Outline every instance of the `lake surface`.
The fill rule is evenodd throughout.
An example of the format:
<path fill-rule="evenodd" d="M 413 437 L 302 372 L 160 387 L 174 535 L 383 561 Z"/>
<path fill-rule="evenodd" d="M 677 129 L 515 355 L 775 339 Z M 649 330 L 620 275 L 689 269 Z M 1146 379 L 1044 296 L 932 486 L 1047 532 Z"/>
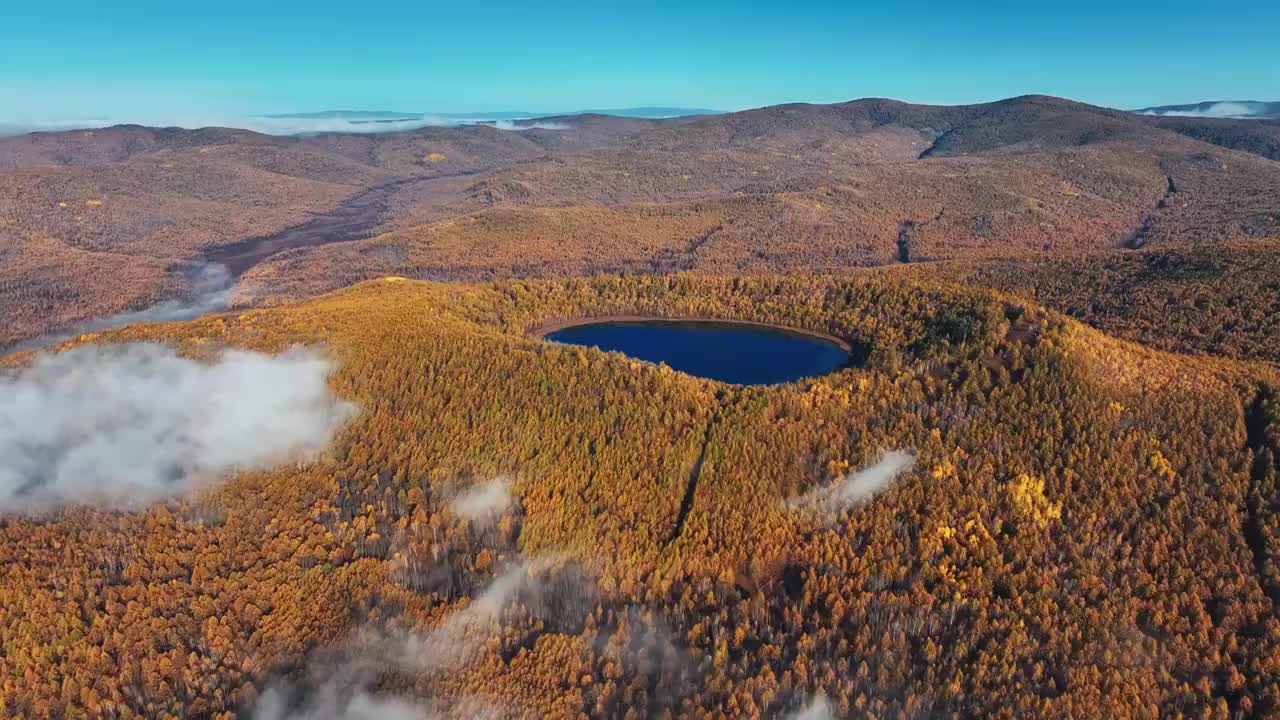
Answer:
<path fill-rule="evenodd" d="M 777 384 L 828 373 L 851 364 L 851 355 L 848 349 L 829 339 L 774 327 L 743 323 L 704 321 L 628 320 L 574 325 L 548 333 L 545 338 L 552 341 L 620 352 L 637 359 L 655 363 L 664 363 L 674 369 L 688 374 L 736 384 Z"/>

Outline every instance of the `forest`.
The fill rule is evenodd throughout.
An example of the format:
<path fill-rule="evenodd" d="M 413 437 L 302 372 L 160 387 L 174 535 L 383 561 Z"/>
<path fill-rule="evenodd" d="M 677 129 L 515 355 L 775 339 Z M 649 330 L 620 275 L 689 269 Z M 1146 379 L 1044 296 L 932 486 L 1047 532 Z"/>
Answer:
<path fill-rule="evenodd" d="M 190 273 L 205 263 L 227 261 L 236 283 L 231 305 L 255 305 L 275 296 L 308 297 L 389 274 L 441 282 L 692 271 L 718 274 L 837 273 L 909 261 L 1058 258 L 1138 247 L 1216 249 L 1232 242 L 1274 240 L 1280 233 L 1280 168 L 1273 159 L 1275 123 L 1147 117 L 1034 94 L 974 105 L 918 105 L 882 99 L 773 106 L 720 115 L 646 120 L 595 115 L 554 119 L 557 129 L 502 130 L 482 124 L 370 135 L 327 133 L 306 137 L 280 137 L 226 128 L 181 129 L 128 126 L 0 138 L 0 311 L 0 348 L 191 294 Z M 248 261 L 235 250 L 260 242 L 274 253 Z"/>
<path fill-rule="evenodd" d="M 1115 336 L 1172 352 L 1280 362 L 1280 244 L 1273 240 L 1234 241 L 1210 247 L 1162 246 L 1139 252 L 1083 254 L 1059 257 L 1003 258 L 980 263 L 964 261 L 918 265 L 893 270 L 911 277 L 988 288 L 1027 298 L 1060 311 Z"/>
<path fill-rule="evenodd" d="M 1176 252 L 1083 270 L 1075 283 L 1035 259 L 986 266 L 928 265 L 840 276 L 625 275 L 458 284 L 385 277 L 301 302 L 83 335 L 56 347 L 156 341 L 203 360 L 235 348 L 277 353 L 302 344 L 333 356 L 332 392 L 359 409 L 325 452 L 268 470 L 238 472 L 191 495 L 131 512 L 80 505 L 0 519 L 0 713 L 8 717 L 322 717 L 336 705 L 444 717 L 786 717 L 807 710 L 840 717 L 1269 717 L 1280 713 L 1280 377 L 1262 337 L 1271 337 L 1274 313 L 1244 309 L 1227 294 L 1200 301 L 1197 286 L 1250 257 L 1242 246 L 1210 268 Z M 868 348 L 866 364 L 808 380 L 768 387 L 725 385 L 601 351 L 545 342 L 530 332 L 555 320 L 625 314 L 750 320 L 819 331 Z M 1229 351 L 1217 357 L 1191 326 L 1157 322 L 1141 304 L 1124 305 L 1129 279 L 1158 263 L 1170 281 L 1140 291 L 1215 318 Z M 846 502 L 838 489 L 897 458 L 896 474 Z M 1258 269 L 1247 281 L 1263 289 L 1275 276 Z M 33 359 L 25 352 L 3 362 L 18 369 Z"/>

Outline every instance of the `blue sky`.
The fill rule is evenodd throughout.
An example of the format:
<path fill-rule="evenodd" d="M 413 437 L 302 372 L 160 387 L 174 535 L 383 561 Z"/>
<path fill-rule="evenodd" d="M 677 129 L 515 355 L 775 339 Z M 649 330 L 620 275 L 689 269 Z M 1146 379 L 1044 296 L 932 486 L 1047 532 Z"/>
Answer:
<path fill-rule="evenodd" d="M 1121 108 L 1209 99 L 1280 100 L 1280 2 L 1006 2 L 972 3 L 919 1 L 892 5 L 825 2 L 707 2 L 571 3 L 553 0 L 430 2 L 285 2 L 230 0 L 211 2 L 66 0 L 56 3 L 10 0 L 0 20 L 0 121 L 105 117 L 135 121 L 349 108 L 442 112 L 514 110 L 547 111 L 652 105 L 737 109 L 789 101 L 837 101 L 873 95 L 936 103 L 975 102 L 1038 91 Z"/>

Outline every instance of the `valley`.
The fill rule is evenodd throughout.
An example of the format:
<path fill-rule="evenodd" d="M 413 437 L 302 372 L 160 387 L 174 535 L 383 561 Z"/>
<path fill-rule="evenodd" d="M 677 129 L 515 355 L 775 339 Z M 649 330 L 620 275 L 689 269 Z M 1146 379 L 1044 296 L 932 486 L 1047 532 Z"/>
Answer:
<path fill-rule="evenodd" d="M 1033 257 L 1110 250 L 1134 243 L 1203 247 L 1237 239 L 1274 237 L 1280 230 L 1274 199 L 1280 192 L 1280 172 L 1273 160 L 1167 131 L 1142 117 L 1038 95 L 983 105 L 940 107 L 869 99 L 834 105 L 788 105 L 723 115 L 665 120 L 579 116 L 556 119 L 563 129 L 501 130 L 487 126 L 436 128 L 374 136 L 269 137 L 243 131 L 155 131 L 131 128 L 0 139 L 0 155 L 14 169 L 0 175 L 0 220 L 11 238 L 0 280 L 0 306 L 12 320 L 0 342 L 12 342 L 84 320 L 184 296 L 184 270 L 202 258 L 236 264 L 233 304 L 269 302 L 276 297 L 305 297 L 383 275 L 474 281 L 623 272 L 832 272 L 897 263 L 900 228 L 912 225 L 911 260 Z M 127 289 L 106 279 L 128 276 Z"/>
<path fill-rule="evenodd" d="M 475 175 L 478 171 L 464 171 L 440 176 L 398 178 L 372 187 L 347 198 L 332 210 L 320 213 L 305 222 L 264 237 L 256 237 L 221 246 L 204 253 L 202 262 L 225 266 L 233 278 L 238 278 L 255 265 L 279 253 L 333 243 L 363 240 L 371 236 L 384 219 L 394 195 L 399 192 L 413 191 L 430 193 L 432 188 L 450 179 Z"/>

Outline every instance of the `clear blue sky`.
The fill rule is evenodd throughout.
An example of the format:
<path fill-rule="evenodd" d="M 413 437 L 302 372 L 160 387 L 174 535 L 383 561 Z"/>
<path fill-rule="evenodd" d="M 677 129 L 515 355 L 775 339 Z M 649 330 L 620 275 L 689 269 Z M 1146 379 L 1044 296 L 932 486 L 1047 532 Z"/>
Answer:
<path fill-rule="evenodd" d="M 546 111 L 650 105 L 671 105 L 734 109 L 790 101 L 834 101 L 883 95 L 918 102 L 959 103 L 1038 92 L 1120 107 L 1212 99 L 1280 99 L 1280 0 L 1244 2 L 932 2 L 885 3 L 687 1 L 639 3 L 480 0 L 349 2 L 70 0 L 55 2 L 9 0 L 0 17 L 0 120 L 99 117 L 146 119 L 171 115 L 222 115 L 352 108 L 443 112 L 513 110 Z"/>

